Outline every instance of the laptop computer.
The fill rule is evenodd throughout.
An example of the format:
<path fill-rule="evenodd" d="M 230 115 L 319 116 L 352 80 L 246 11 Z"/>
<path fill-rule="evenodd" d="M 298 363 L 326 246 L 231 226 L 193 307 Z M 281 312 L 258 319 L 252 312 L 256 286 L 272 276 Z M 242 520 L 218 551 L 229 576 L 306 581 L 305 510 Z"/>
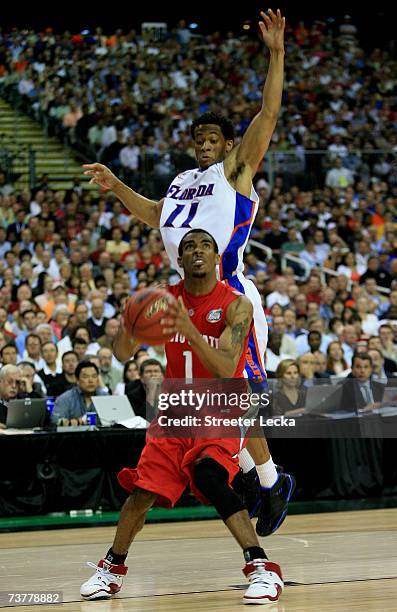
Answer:
<path fill-rule="evenodd" d="M 107 427 L 111 426 L 135 417 L 135 413 L 128 399 L 125 395 L 120 396 L 112 395 L 108 395 L 106 396 L 93 396 L 92 399 L 94 406 L 102 426 Z"/>
<path fill-rule="evenodd" d="M 342 388 L 343 387 L 331 384 L 329 385 L 316 385 L 308 388 L 306 396 L 305 411 L 306 414 L 327 414 L 343 410 L 340 404 L 342 393 Z"/>
<path fill-rule="evenodd" d="M 47 407 L 47 402 L 46 398 L 41 398 L 33 399 L 28 398 L 24 399 L 20 399 L 10 400 L 7 405 L 7 417 L 6 426 L 10 429 L 26 429 L 43 428 L 48 421 L 49 415 Z"/>
<path fill-rule="evenodd" d="M 395 387 L 386 387 L 384 391 L 384 392 L 381 404 L 381 408 L 386 407 L 397 407 L 397 388 Z"/>

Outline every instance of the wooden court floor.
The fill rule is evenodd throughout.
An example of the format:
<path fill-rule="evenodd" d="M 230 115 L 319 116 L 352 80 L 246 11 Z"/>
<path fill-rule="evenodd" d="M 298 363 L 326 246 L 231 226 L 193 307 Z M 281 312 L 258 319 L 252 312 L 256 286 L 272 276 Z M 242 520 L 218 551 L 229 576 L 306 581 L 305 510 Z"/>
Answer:
<path fill-rule="evenodd" d="M 113 601 L 84 602 L 79 599 L 79 585 L 90 576 L 91 569 L 85 565 L 85 561 L 97 562 L 110 545 L 114 531 L 113 527 L 55 530 L 43 532 L 8 533 L 0 535 L 0 591 L 18 591 L 25 592 L 62 590 L 64 603 L 58 605 L 20 606 L 23 611 L 57 612 L 125 612 L 186 612 L 203 611 L 232 612 L 243 609 L 241 599 L 246 582 L 241 572 L 243 564 L 240 551 L 221 521 L 200 521 L 145 526 L 128 557 L 129 573 L 122 591 Z M 263 606 L 264 610 L 275 612 L 343 612 L 350 611 L 397 612 L 397 509 L 363 511 L 291 516 L 277 533 L 261 541 L 270 559 L 280 562 L 287 586 L 279 603 Z"/>

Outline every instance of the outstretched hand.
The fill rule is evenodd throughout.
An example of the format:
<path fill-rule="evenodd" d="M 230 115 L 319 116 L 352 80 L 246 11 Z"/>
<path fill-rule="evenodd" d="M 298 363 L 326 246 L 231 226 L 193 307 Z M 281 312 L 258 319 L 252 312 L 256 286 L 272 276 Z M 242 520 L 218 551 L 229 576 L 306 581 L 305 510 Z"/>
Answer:
<path fill-rule="evenodd" d="M 111 170 L 104 165 L 99 163 L 94 163 L 92 164 L 84 164 L 82 168 L 85 168 L 84 175 L 87 175 L 91 177 L 90 184 L 97 184 L 104 190 L 113 189 L 116 184 L 117 184 L 118 180 Z"/>
<path fill-rule="evenodd" d="M 266 13 L 262 11 L 261 12 L 262 21 L 259 21 L 259 26 L 263 40 L 271 52 L 272 51 L 284 51 L 284 41 L 285 17 L 282 17 L 280 10 L 278 8 L 276 14 L 270 9 Z"/>

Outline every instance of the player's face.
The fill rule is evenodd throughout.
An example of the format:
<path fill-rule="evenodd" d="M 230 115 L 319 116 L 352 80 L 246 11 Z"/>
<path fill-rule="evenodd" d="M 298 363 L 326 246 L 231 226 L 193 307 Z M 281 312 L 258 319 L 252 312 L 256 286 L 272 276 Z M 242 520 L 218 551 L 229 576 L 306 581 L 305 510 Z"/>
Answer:
<path fill-rule="evenodd" d="M 183 269 L 186 275 L 195 278 L 202 278 L 208 275 L 215 270 L 216 263 L 219 263 L 219 258 L 215 250 L 213 242 L 207 234 L 196 233 L 188 236 L 184 241 L 182 255 L 178 260 L 179 264 Z"/>
<path fill-rule="evenodd" d="M 233 141 L 224 139 L 220 126 L 212 124 L 198 126 L 195 131 L 195 150 L 196 158 L 201 169 L 205 169 L 214 164 L 223 161 L 233 147 Z"/>

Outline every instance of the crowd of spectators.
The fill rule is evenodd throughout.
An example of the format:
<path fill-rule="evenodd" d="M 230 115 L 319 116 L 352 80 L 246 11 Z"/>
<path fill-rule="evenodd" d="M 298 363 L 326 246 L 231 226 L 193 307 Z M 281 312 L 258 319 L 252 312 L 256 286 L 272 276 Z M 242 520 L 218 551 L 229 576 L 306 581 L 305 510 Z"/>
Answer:
<path fill-rule="evenodd" d="M 266 261 L 262 250 L 253 248 L 246 254 L 246 274 L 253 279 L 263 298 L 270 329 L 266 363 L 270 377 L 300 377 L 300 382 L 334 374 L 349 375 L 354 352 L 367 350 L 381 378 L 397 371 L 397 165 L 397 101 L 396 58 L 383 49 L 362 50 L 356 26 L 348 18 L 338 27 L 320 22 L 288 28 L 286 39 L 286 72 L 283 106 L 270 149 L 254 181 L 261 202 L 251 237 L 272 250 Z M 251 37 L 214 34 L 195 37 L 181 24 L 160 40 L 131 31 L 105 35 L 99 28 L 90 34 L 16 31 L 0 34 L 0 88 L 5 97 L 15 90 L 38 120 L 51 120 L 56 134 L 65 134 L 74 147 L 89 143 L 91 157 L 105 162 L 146 195 L 160 198 L 169 178 L 181 168 L 195 166 L 189 132 L 190 121 L 204 111 L 228 111 L 240 138 L 260 103 L 267 59 L 262 45 Z M 53 190 L 47 176 L 31 191 L 17 192 L 4 175 L 0 177 L 0 358 L 2 364 L 33 363 L 33 381 L 42 384 L 42 391 L 57 396 L 76 383 L 74 371 L 79 361 L 97 359 L 98 387 L 106 392 L 120 392 L 140 371 L 118 364 L 109 352 L 121 310 L 130 292 L 157 282 L 175 282 L 177 277 L 163 248 L 160 233 L 137 222 L 111 194 L 87 190 L 77 176 L 67 192 Z M 165 364 L 163 350 L 150 348 L 146 356 Z"/>

